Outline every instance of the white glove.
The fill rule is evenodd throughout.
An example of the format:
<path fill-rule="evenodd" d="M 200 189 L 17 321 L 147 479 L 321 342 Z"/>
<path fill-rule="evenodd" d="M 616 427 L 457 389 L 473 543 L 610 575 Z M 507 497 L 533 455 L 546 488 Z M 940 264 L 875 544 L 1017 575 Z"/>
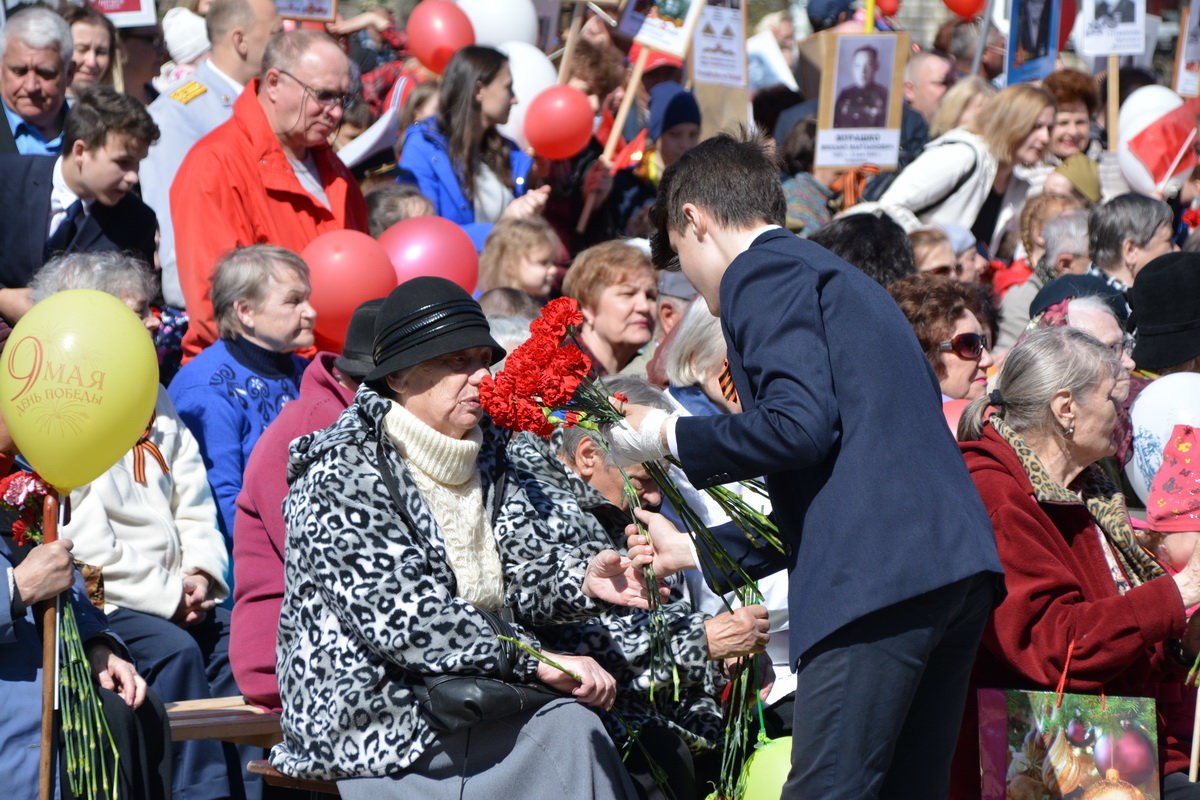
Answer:
<path fill-rule="evenodd" d="M 663 429 L 673 415 L 659 409 L 653 409 L 645 415 L 639 428 L 635 430 L 625 421 L 609 427 L 607 434 L 611 445 L 614 462 L 621 466 L 626 466 L 661 459 L 669 453 Z"/>

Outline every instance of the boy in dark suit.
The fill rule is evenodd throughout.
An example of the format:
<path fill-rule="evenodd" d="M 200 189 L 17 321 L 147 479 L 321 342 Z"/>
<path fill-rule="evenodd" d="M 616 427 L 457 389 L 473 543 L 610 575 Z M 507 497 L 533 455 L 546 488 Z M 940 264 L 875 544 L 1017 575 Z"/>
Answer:
<path fill-rule="evenodd" d="M 944 798 L 970 672 L 983 628 L 1001 589 L 1001 571 L 989 520 L 942 415 L 937 381 L 901 311 L 877 283 L 835 255 L 780 228 L 787 209 L 776 171 L 758 144 L 722 135 L 703 142 L 665 172 L 651 216 L 657 230 L 652 243 L 656 266 L 669 268 L 676 254 L 684 272 L 722 322 L 730 373 L 743 406 L 742 414 L 683 418 L 638 406 L 626 406 L 626 423 L 610 431 L 617 457 L 638 462 L 674 454 L 697 488 L 765 475 L 786 554 L 754 547 L 731 525 L 714 533 L 753 579 L 788 568 L 791 660 L 799 664 L 793 728 L 793 767 L 783 796 L 793 798 Z M 665 574 L 706 561 L 713 588 L 725 591 L 733 578 L 714 574 L 711 559 L 660 517 L 642 513 L 650 526 L 657 566 Z M 633 551 L 649 545 L 630 528 Z"/>
<path fill-rule="evenodd" d="M 82 92 L 65 122 L 63 154 L 59 156 L 0 155 L 0 217 L 6 221 L 0 228 L 0 316 L 14 323 L 31 305 L 26 287 L 31 277 L 50 257 L 65 253 L 111 251 L 127 252 L 153 266 L 157 223 L 154 214 L 132 190 L 138 182 L 138 166 L 158 136 L 158 129 L 143 106 L 136 99 L 103 85 Z"/>

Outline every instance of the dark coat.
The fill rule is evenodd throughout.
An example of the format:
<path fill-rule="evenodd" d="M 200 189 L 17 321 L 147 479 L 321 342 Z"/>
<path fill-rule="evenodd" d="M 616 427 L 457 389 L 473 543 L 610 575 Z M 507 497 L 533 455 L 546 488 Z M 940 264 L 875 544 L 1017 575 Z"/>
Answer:
<path fill-rule="evenodd" d="M 0 286 L 10 288 L 24 287 L 45 261 L 45 244 L 48 237 L 49 214 L 53 171 L 57 156 L 0 155 L 0 217 L 5 221 L 0 227 Z M 114 206 L 93 203 L 66 253 L 115 251 L 126 252 L 150 265 L 154 263 L 156 220 L 155 213 L 130 191 Z"/>
<path fill-rule="evenodd" d="M 826 636 L 864 615 L 983 572 L 1001 572 L 989 521 L 941 412 L 938 383 L 906 319 L 883 289 L 859 270 L 815 244 L 777 228 L 763 234 L 729 265 L 720 285 L 721 318 L 730 369 L 743 406 L 743 414 L 679 418 L 676 433 L 683 467 L 697 489 L 766 474 L 775 517 L 790 554 L 750 546 L 739 530 L 718 529 L 727 549 L 755 579 L 788 568 L 791 654 L 793 661 Z"/>

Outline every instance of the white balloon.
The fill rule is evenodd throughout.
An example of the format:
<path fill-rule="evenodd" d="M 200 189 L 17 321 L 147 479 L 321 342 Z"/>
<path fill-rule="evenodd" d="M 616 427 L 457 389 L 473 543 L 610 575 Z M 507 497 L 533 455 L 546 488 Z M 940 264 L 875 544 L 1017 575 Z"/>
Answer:
<path fill-rule="evenodd" d="M 1200 373 L 1178 373 L 1156 379 L 1139 394 L 1131 409 L 1131 419 L 1133 430 L 1133 455 L 1125 467 L 1125 473 L 1131 485 L 1144 503 L 1148 502 L 1149 490 L 1162 461 L 1164 447 L 1169 440 L 1175 425 L 1184 424 L 1200 426 Z"/>
<path fill-rule="evenodd" d="M 519 41 L 510 41 L 499 45 L 498 49 L 508 57 L 517 104 L 511 108 L 508 120 L 504 125 L 498 126 L 500 132 L 520 145 L 522 149 L 528 149 L 529 145 L 524 132 L 524 119 L 530 103 L 542 92 L 557 83 L 557 70 L 547 56 L 535 46 Z"/>
<path fill-rule="evenodd" d="M 538 38 L 538 18 L 536 9 L 531 0 L 456 0 L 471 21 L 476 37 L 476 44 L 496 47 L 502 43 L 515 41 L 534 45 Z"/>
<path fill-rule="evenodd" d="M 1139 88 L 1130 94 L 1120 108 L 1118 120 L 1119 143 L 1118 152 L 1118 162 L 1126 179 L 1133 190 L 1143 194 L 1149 194 L 1159 189 L 1150 172 L 1128 148 L 1128 142 L 1164 115 L 1183 105 L 1184 101 L 1174 91 L 1158 85 Z M 1190 171 L 1192 167 L 1187 167 L 1170 178 L 1175 179 Z"/>

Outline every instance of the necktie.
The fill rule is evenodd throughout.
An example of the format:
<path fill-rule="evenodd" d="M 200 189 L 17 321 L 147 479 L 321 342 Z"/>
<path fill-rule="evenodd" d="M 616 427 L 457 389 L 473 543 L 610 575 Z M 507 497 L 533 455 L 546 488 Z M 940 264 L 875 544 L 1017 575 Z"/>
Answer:
<path fill-rule="evenodd" d="M 66 215 L 56 230 L 46 241 L 44 255 L 48 258 L 66 250 L 73 241 L 78 230 L 80 220 L 83 215 L 83 205 L 81 199 L 76 199 L 67 209 Z"/>

